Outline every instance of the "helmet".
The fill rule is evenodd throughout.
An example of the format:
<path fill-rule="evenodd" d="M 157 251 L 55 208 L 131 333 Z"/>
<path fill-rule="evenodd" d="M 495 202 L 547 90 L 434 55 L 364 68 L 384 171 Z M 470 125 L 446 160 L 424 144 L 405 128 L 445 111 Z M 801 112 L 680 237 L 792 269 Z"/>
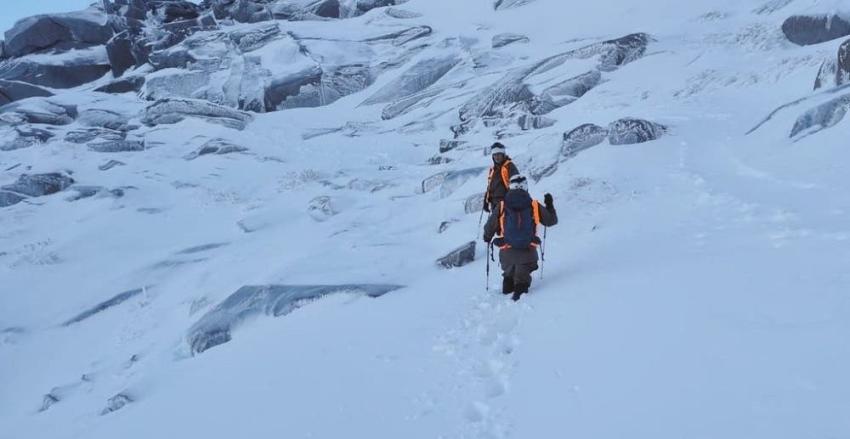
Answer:
<path fill-rule="evenodd" d="M 519 190 L 528 191 L 528 183 L 526 177 L 520 175 L 516 175 L 511 178 L 509 184 L 509 190 Z"/>

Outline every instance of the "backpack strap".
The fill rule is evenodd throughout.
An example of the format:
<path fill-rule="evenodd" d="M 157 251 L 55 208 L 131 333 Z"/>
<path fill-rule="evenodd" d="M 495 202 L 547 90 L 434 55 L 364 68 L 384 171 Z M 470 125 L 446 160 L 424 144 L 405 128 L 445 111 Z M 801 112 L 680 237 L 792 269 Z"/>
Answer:
<path fill-rule="evenodd" d="M 509 189 L 510 185 L 510 166 L 513 162 L 509 159 L 506 159 L 503 163 L 501 169 L 501 177 L 503 182 L 506 189 Z"/>

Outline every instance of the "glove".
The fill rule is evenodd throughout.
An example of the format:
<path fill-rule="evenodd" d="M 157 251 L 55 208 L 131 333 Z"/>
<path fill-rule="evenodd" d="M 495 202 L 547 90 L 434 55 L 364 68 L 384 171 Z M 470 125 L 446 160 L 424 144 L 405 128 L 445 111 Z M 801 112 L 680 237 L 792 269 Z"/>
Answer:
<path fill-rule="evenodd" d="M 491 239 L 488 239 L 486 236 L 485 238 L 484 236 L 483 241 L 488 244 L 490 243 Z"/>
<path fill-rule="evenodd" d="M 544 203 L 548 210 L 550 210 L 554 209 L 553 198 L 551 194 L 547 193 L 546 193 L 544 197 Z"/>
<path fill-rule="evenodd" d="M 483 203 L 483 210 L 488 213 L 490 213 L 490 206 L 487 200 L 485 199 Z"/>

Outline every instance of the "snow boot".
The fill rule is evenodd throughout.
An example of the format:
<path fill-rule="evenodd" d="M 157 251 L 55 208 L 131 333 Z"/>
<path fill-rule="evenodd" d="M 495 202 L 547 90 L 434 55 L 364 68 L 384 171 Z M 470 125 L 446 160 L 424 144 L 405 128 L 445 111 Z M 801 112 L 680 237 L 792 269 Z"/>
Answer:
<path fill-rule="evenodd" d="M 530 284 L 526 284 L 518 283 L 515 285 L 515 289 L 512 298 L 513 301 L 518 301 L 520 298 L 522 294 L 527 294 L 530 287 Z"/>
<path fill-rule="evenodd" d="M 513 293 L 515 289 L 514 281 L 513 277 L 505 276 L 503 276 L 502 293 L 502 294 L 507 295 Z"/>

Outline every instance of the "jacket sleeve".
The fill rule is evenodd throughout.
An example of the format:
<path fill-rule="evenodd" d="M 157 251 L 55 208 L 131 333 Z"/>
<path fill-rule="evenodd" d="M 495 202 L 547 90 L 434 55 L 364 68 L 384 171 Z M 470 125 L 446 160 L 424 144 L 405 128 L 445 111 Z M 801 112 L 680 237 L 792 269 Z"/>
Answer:
<path fill-rule="evenodd" d="M 519 170 L 512 160 L 508 168 L 508 176 L 509 178 L 519 174 Z"/>
<path fill-rule="evenodd" d="M 537 202 L 539 206 L 540 221 L 543 226 L 547 227 L 551 227 L 557 225 L 558 221 L 557 213 L 553 207 L 550 211 L 543 203 Z"/>
<path fill-rule="evenodd" d="M 490 242 L 493 238 L 499 231 L 498 229 L 499 227 L 499 212 L 497 207 L 491 213 L 484 227 L 484 233 L 483 237 L 485 241 Z"/>

